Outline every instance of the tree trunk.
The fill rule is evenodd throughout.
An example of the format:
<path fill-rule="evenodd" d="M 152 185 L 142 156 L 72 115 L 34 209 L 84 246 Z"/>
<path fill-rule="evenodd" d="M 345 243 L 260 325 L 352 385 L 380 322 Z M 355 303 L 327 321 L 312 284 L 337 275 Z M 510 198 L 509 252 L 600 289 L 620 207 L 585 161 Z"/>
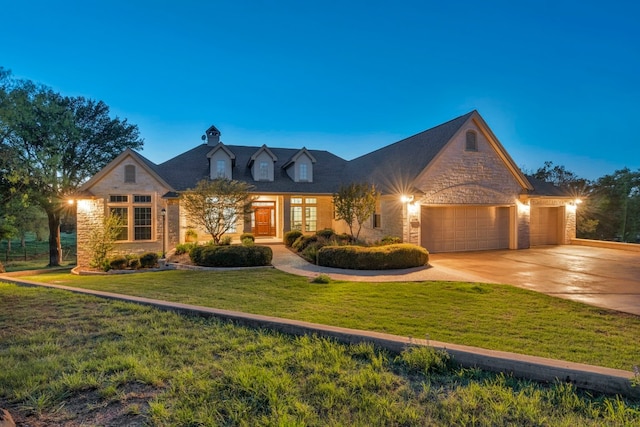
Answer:
<path fill-rule="evenodd" d="M 60 266 L 62 259 L 62 253 L 60 235 L 60 227 L 61 219 L 58 213 L 47 210 L 49 229 L 49 267 Z"/>

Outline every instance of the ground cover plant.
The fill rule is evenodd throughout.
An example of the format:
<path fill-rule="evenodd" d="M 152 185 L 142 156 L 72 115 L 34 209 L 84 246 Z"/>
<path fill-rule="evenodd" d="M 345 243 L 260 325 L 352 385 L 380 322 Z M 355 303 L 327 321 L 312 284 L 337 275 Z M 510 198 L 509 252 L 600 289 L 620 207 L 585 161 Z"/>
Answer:
<path fill-rule="evenodd" d="M 527 354 L 622 369 L 629 371 L 640 362 L 637 343 L 640 336 L 640 317 L 589 306 L 505 285 L 452 282 L 412 282 L 378 283 L 332 281 L 321 285 L 310 283 L 308 279 L 272 269 L 210 272 L 192 271 L 170 271 L 121 277 L 77 276 L 69 274 L 47 274 L 29 277 L 33 280 L 205 306 L 296 319 L 324 324 L 383 332 L 423 339 L 427 335 L 433 340 Z"/>
<path fill-rule="evenodd" d="M 615 397 L 589 396 L 564 383 L 545 386 L 479 371 L 455 368 L 443 354 L 428 348 L 409 348 L 401 355 L 390 354 L 367 344 L 345 346 L 314 336 L 293 337 L 262 330 L 251 329 L 216 320 L 186 316 L 147 307 L 43 288 L 27 288 L 0 283 L 0 407 L 7 407 L 18 423 L 39 427 L 51 425 L 158 425 L 311 425 L 462 425 L 633 425 L 640 422 L 640 404 Z"/>

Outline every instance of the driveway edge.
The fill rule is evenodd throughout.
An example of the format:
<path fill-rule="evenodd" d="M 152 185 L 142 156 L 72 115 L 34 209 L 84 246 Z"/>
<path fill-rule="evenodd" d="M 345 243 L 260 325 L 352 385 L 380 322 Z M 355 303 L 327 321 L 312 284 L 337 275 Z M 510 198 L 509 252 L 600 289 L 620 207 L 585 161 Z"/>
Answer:
<path fill-rule="evenodd" d="M 572 383 L 578 388 L 609 394 L 616 394 L 640 400 L 640 387 L 632 387 L 634 372 L 507 352 L 490 350 L 474 347 L 368 331 L 338 327 L 288 319 L 192 305 L 126 295 L 23 280 L 0 275 L 0 281 L 25 286 L 50 288 L 115 300 L 136 303 L 151 306 L 159 309 L 204 317 L 213 317 L 235 322 L 242 325 L 275 330 L 283 333 L 297 336 L 313 334 L 334 339 L 339 342 L 347 344 L 370 342 L 393 353 L 399 353 L 407 347 L 413 345 L 426 346 L 447 351 L 459 365 L 470 368 L 475 367 L 492 372 L 502 372 L 518 378 L 550 383 L 557 381 Z"/>

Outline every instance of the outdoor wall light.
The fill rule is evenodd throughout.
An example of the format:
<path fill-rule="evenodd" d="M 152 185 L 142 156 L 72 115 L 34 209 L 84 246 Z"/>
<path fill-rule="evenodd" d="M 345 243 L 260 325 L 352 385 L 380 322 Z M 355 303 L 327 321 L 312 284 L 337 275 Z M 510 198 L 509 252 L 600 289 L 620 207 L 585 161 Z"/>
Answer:
<path fill-rule="evenodd" d="M 414 200 L 414 196 L 412 195 L 402 195 L 401 197 L 401 201 L 404 203 L 409 203 L 413 201 Z"/>

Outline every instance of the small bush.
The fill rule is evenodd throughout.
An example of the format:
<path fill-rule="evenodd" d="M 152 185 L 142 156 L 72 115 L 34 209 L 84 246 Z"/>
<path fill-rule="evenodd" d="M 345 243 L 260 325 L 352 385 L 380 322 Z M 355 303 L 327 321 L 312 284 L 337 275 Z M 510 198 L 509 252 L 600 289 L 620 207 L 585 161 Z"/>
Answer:
<path fill-rule="evenodd" d="M 136 269 L 140 268 L 141 264 L 140 262 L 140 258 L 136 256 L 129 258 L 128 263 L 128 268 L 135 270 Z"/>
<path fill-rule="evenodd" d="M 238 245 L 226 246 L 218 246 L 209 245 L 205 246 L 199 246 L 195 248 L 190 252 L 190 256 L 193 263 L 197 265 L 211 267 L 238 267 L 261 266 L 270 265 L 273 253 L 270 247 L 266 246 L 242 246 Z"/>
<path fill-rule="evenodd" d="M 181 255 L 187 253 L 189 253 L 193 247 L 197 246 L 197 243 L 185 243 L 181 244 L 178 244 L 175 249 L 175 255 Z"/>
<path fill-rule="evenodd" d="M 300 253 L 301 256 L 308 261 L 315 264 L 317 263 L 317 253 L 323 246 L 322 242 L 318 241 L 313 241 L 307 245 Z"/>
<path fill-rule="evenodd" d="M 312 243 L 317 242 L 320 238 L 319 236 L 315 235 L 302 235 L 293 243 L 292 248 L 298 252 L 303 252 L 306 248 L 308 246 Z"/>
<path fill-rule="evenodd" d="M 410 244 L 396 244 L 387 246 L 371 247 L 349 246 L 325 246 L 318 251 L 317 257 L 318 265 L 330 267 L 361 270 L 372 270 L 399 269 L 423 266 L 428 262 L 428 253 L 425 248 Z"/>
<path fill-rule="evenodd" d="M 255 243 L 254 239 L 250 238 L 245 238 L 240 240 L 243 246 L 254 246 L 255 244 Z"/>
<path fill-rule="evenodd" d="M 192 229 L 188 229 L 185 234 L 185 240 L 188 242 L 197 242 L 198 236 L 196 231 Z"/>
<path fill-rule="evenodd" d="M 316 236 L 317 235 L 325 239 L 331 239 L 335 234 L 334 230 L 328 228 L 326 229 L 320 230 L 316 232 Z"/>
<path fill-rule="evenodd" d="M 301 231 L 295 230 L 291 230 L 293 231 L 285 232 L 283 240 L 284 244 L 288 247 L 292 247 L 293 243 L 303 234 Z"/>
<path fill-rule="evenodd" d="M 444 373 L 451 367 L 451 357 L 445 350 L 437 350 L 431 347 L 413 346 L 404 350 L 396 359 L 402 363 L 410 374 Z"/>
<path fill-rule="evenodd" d="M 224 236 L 220 238 L 219 245 L 223 246 L 227 246 L 231 245 L 232 239 L 232 237 L 230 236 Z"/>
<path fill-rule="evenodd" d="M 386 245 L 397 244 L 402 243 L 402 239 L 400 237 L 386 236 L 380 240 L 381 245 Z"/>
<path fill-rule="evenodd" d="M 255 238 L 253 234 L 251 233 L 242 233 L 240 237 L 240 241 L 244 241 L 245 239 L 249 239 L 254 242 L 255 242 Z"/>
<path fill-rule="evenodd" d="M 140 264 L 141 268 L 153 268 L 157 266 L 158 264 L 159 256 L 157 253 L 153 252 L 145 252 L 147 253 L 143 253 L 140 257 Z"/>
<path fill-rule="evenodd" d="M 326 274 L 320 274 L 311 280 L 311 283 L 322 284 L 326 284 L 331 283 L 332 279 Z"/>
<path fill-rule="evenodd" d="M 109 265 L 110 269 L 121 270 L 125 269 L 128 265 L 128 261 L 126 257 L 124 256 L 115 256 L 109 260 Z"/>

